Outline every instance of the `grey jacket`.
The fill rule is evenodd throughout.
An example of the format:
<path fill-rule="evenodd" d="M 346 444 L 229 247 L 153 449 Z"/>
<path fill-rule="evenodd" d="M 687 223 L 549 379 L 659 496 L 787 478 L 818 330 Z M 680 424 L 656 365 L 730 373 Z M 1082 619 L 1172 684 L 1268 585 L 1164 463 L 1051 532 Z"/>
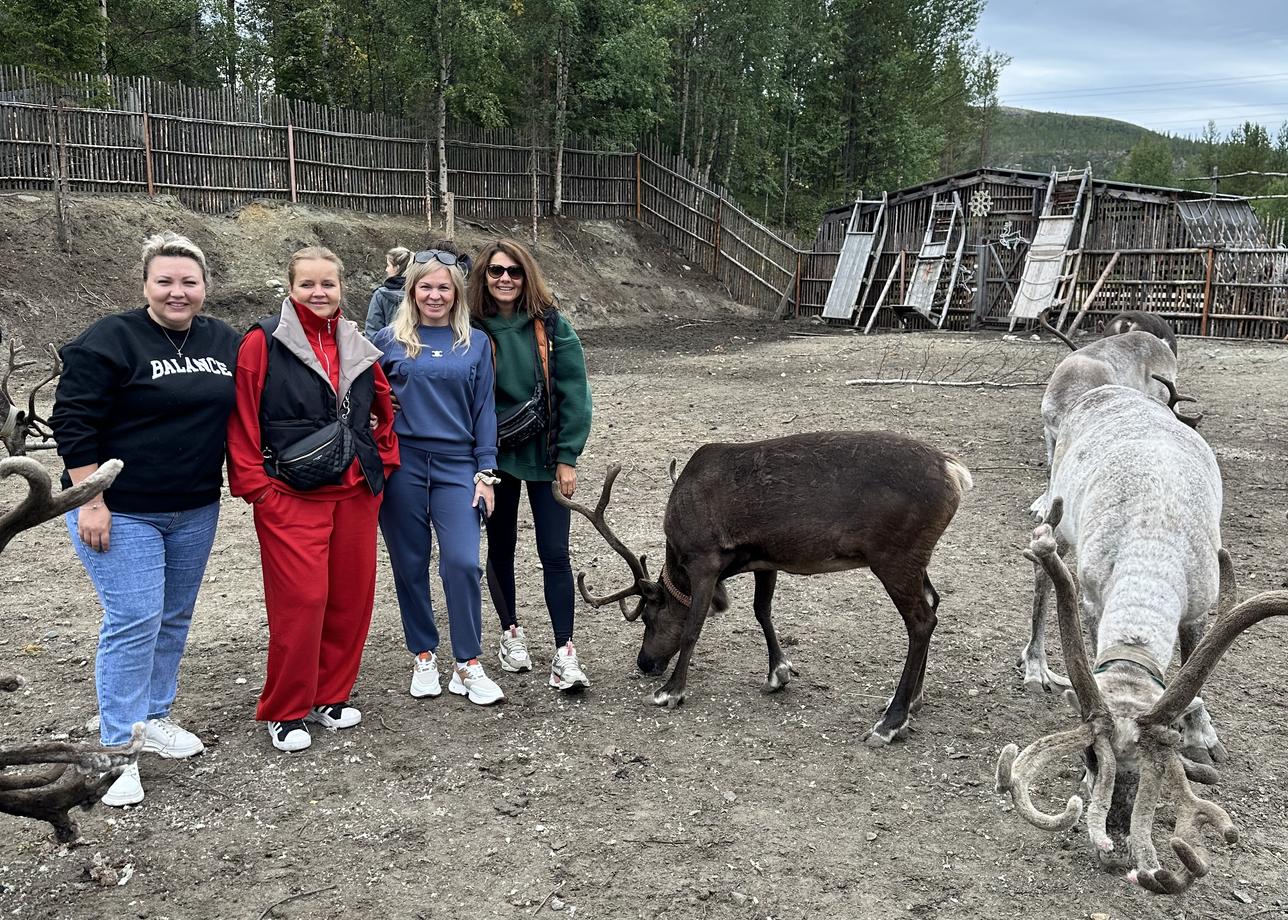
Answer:
<path fill-rule="evenodd" d="M 364 334 L 369 339 L 373 339 L 377 333 L 391 323 L 395 313 L 403 298 L 405 277 L 401 276 L 394 276 L 386 279 L 384 283 L 373 291 L 365 324 Z"/>

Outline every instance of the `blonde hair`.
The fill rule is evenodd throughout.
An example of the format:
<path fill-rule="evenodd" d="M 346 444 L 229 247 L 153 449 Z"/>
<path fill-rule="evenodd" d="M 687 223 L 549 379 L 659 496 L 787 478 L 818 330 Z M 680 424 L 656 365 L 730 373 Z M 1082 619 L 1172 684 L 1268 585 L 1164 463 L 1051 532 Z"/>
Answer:
<path fill-rule="evenodd" d="M 308 246 L 295 251 L 291 255 L 287 266 L 288 286 L 293 286 L 296 266 L 300 261 L 315 260 L 329 261 L 335 265 L 340 282 L 341 290 L 343 290 L 344 266 L 340 258 L 328 248 L 320 246 Z"/>
<path fill-rule="evenodd" d="M 209 283 L 209 273 L 204 251 L 188 238 L 170 231 L 165 231 L 149 236 L 143 243 L 142 251 L 143 277 L 147 281 L 151 262 L 158 257 L 181 257 L 191 259 L 199 265 L 204 283 Z"/>
<path fill-rule="evenodd" d="M 407 269 L 413 253 L 410 249 L 400 246 L 395 246 L 387 251 L 386 256 L 386 261 L 396 269 L 396 275 L 404 275 Z"/>
<path fill-rule="evenodd" d="M 393 338 L 403 346 L 410 358 L 417 358 L 422 347 L 418 333 L 421 318 L 415 300 L 415 293 L 418 282 L 429 274 L 440 269 L 447 269 L 454 291 L 454 299 L 448 315 L 449 325 L 454 334 L 452 348 L 469 351 L 471 335 L 470 314 L 465 278 L 458 265 L 447 266 L 433 260 L 428 262 L 411 264 L 407 272 L 403 298 L 392 322 Z"/>
<path fill-rule="evenodd" d="M 488 289 L 486 274 L 492 258 L 498 251 L 504 253 L 524 269 L 524 281 L 516 307 L 516 312 L 525 311 L 533 318 L 542 317 L 548 311 L 557 308 L 556 301 L 536 260 L 525 246 L 514 239 L 502 238 L 487 244 L 481 251 L 470 276 L 469 290 L 474 316 L 478 319 L 497 316 L 499 309 Z"/>

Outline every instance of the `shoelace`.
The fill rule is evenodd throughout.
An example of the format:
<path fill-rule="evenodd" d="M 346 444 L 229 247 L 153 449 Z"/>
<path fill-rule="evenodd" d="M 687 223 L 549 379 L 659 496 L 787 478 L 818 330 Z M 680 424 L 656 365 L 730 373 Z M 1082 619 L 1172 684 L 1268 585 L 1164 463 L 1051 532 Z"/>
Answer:
<path fill-rule="evenodd" d="M 418 672 L 426 672 L 436 670 L 436 662 L 434 658 L 424 659 L 417 657 L 415 661 L 415 667 Z"/>
<path fill-rule="evenodd" d="M 172 738 L 177 735 L 181 728 L 177 723 L 167 716 L 153 720 L 153 726 L 164 734 Z"/>
<path fill-rule="evenodd" d="M 485 676 L 482 665 L 478 664 L 470 665 L 457 665 L 458 675 L 461 675 L 461 680 L 474 680 Z"/>

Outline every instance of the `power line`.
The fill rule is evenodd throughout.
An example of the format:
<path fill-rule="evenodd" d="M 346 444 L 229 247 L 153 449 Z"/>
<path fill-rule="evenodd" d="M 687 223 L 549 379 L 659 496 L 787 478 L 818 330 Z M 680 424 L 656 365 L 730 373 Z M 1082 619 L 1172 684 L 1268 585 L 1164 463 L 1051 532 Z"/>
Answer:
<path fill-rule="evenodd" d="M 1288 76 L 1288 71 L 1252 77 L 1234 77 L 1132 84 L 1122 84 L 1114 86 L 1094 87 L 1077 90 L 1064 90 L 1038 91 L 1008 94 L 1008 98 L 1056 97 L 1111 95 L 1135 92 L 1145 89 L 1194 87 L 1203 86 L 1238 85 L 1262 82 L 1279 81 Z"/>

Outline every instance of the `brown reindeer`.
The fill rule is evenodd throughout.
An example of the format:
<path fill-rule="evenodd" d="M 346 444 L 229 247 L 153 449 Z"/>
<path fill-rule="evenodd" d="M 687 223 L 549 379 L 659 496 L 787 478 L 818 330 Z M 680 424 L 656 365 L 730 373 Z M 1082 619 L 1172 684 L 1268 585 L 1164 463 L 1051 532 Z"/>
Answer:
<path fill-rule="evenodd" d="M 650 579 L 646 565 L 615 536 L 604 517 L 619 464 L 609 469 L 598 505 L 593 511 L 554 492 L 557 500 L 586 517 L 630 566 L 634 583 L 611 595 L 596 598 L 586 590 L 583 571 L 577 580 L 585 602 L 597 607 L 617 601 L 628 621 L 643 618 L 646 630 L 636 664 L 646 674 L 660 674 L 678 651 L 679 658 L 668 682 L 652 696 L 655 704 L 673 707 L 684 701 L 690 658 L 710 608 L 727 608 L 723 579 L 751 571 L 755 577 L 754 612 L 765 634 L 768 653 L 767 693 L 781 689 L 797 671 L 782 653 L 771 619 L 771 603 L 779 571 L 805 575 L 868 567 L 882 583 L 903 619 L 909 640 L 902 676 L 880 722 L 864 737 L 872 747 L 887 744 L 906 731 L 909 714 L 921 704 L 928 645 L 937 620 L 939 597 L 926 573 L 931 554 L 972 482 L 968 469 L 955 458 L 925 443 L 891 432 L 832 432 L 804 434 L 745 444 L 708 444 L 698 449 L 674 484 L 665 515 L 666 559 L 657 581 Z M 640 596 L 639 603 L 627 613 L 625 597 Z"/>
<path fill-rule="evenodd" d="M 0 747 L 0 812 L 50 822 L 59 842 L 73 842 L 80 836 L 77 825 L 68 812 L 77 807 L 88 809 L 103 796 L 127 765 L 135 761 L 143 743 L 142 725 L 136 725 L 130 744 L 116 749 L 60 742 L 47 742 Z M 0 481 L 16 474 L 27 481 L 28 494 L 17 506 L 0 516 L 0 553 L 19 532 L 56 518 L 107 490 L 123 466 L 119 460 L 110 460 L 80 484 L 54 496 L 48 474 L 37 461 L 24 457 L 11 457 L 0 461 Z M 26 680 L 15 674 L 0 674 L 0 690 L 15 691 L 26 684 Z M 9 767 L 45 765 L 42 769 L 14 772 Z"/>

